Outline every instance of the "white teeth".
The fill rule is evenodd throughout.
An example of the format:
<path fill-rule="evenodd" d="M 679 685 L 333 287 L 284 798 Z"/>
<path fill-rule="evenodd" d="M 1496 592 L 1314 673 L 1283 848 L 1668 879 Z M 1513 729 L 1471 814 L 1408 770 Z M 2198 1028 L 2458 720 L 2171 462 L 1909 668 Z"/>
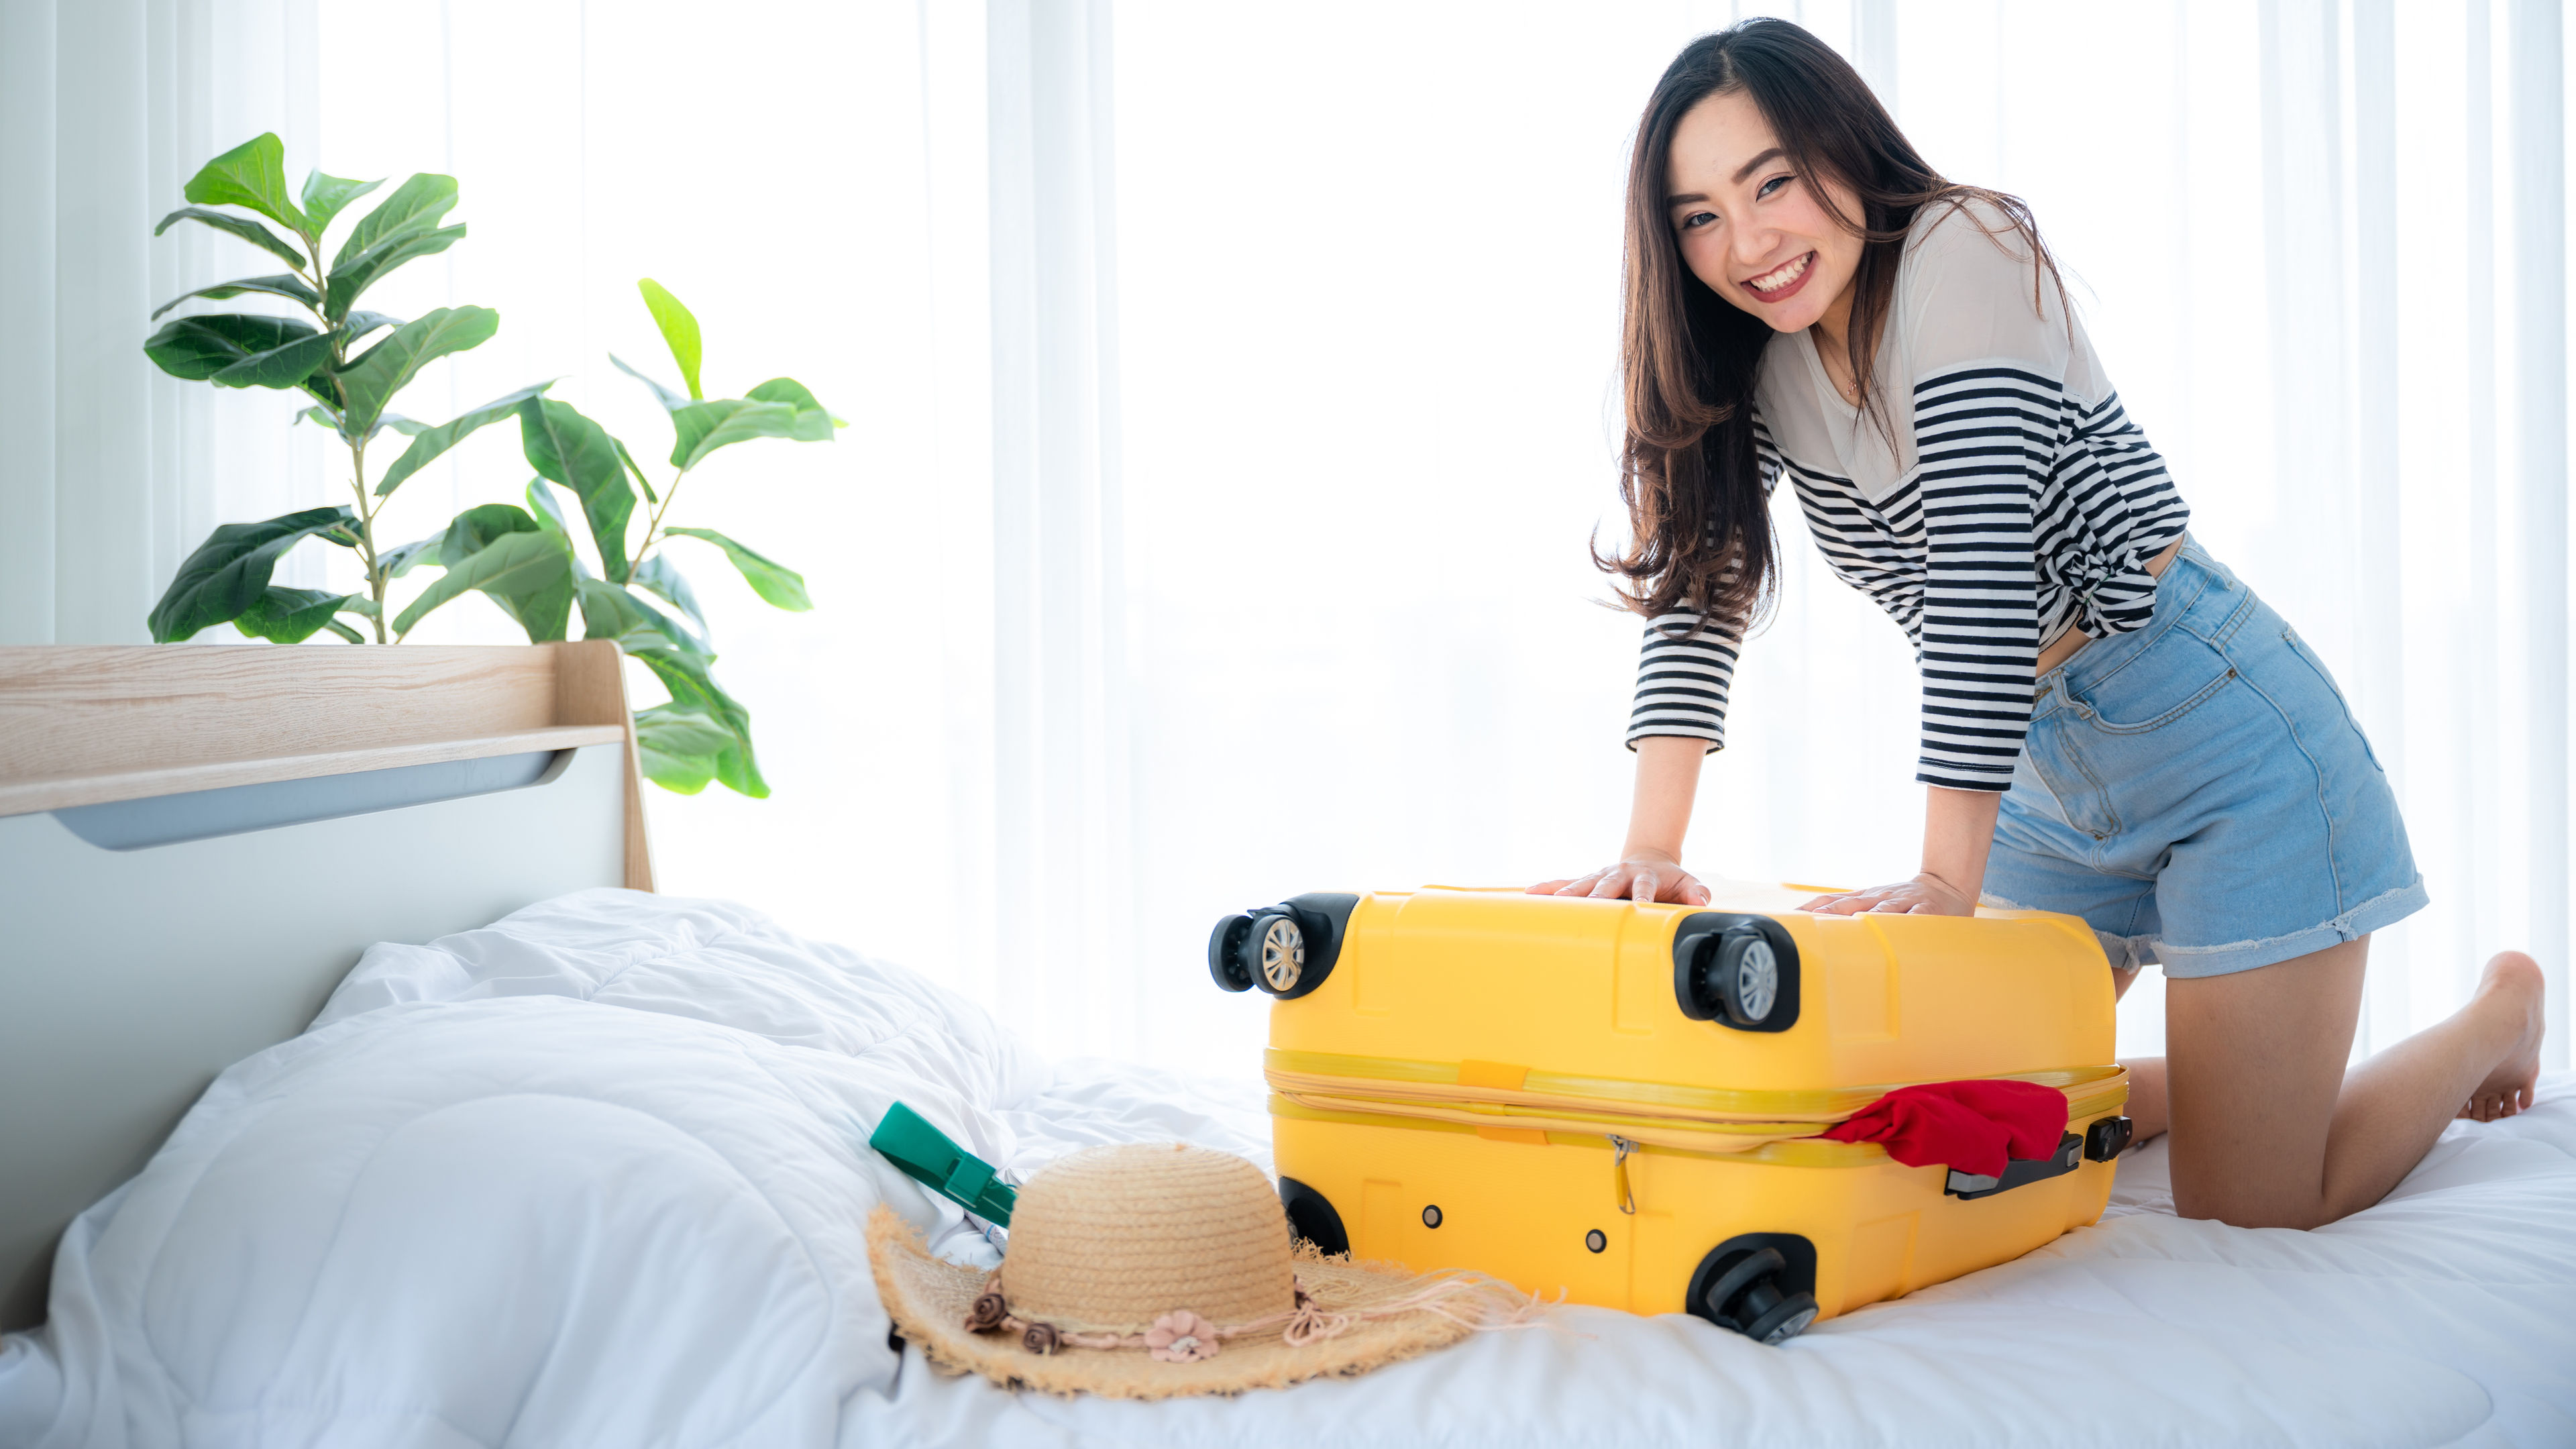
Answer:
<path fill-rule="evenodd" d="M 1813 254 L 1803 254 L 1770 273 L 1744 283 L 1749 289 L 1766 292 L 1777 290 L 1798 278 L 1807 267 Z"/>

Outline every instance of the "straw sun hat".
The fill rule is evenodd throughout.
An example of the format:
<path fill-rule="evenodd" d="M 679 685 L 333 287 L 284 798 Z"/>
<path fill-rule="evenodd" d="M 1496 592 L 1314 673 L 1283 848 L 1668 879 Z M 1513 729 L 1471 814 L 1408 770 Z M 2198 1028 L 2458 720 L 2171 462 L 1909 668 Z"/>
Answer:
<path fill-rule="evenodd" d="M 993 1273 L 935 1258 L 907 1221 L 881 1204 L 870 1217 L 868 1239 L 876 1282 L 901 1334 L 946 1372 L 974 1371 L 1005 1386 L 1145 1399 L 1280 1387 L 1314 1376 L 1355 1374 L 1455 1342 L 1479 1327 L 1522 1321 L 1533 1310 L 1517 1292 L 1473 1274 L 1426 1274 L 1326 1257 L 1291 1239 L 1283 1211 L 1265 1174 L 1243 1158 L 1180 1144 L 1103 1146 L 1076 1152 L 1046 1167 L 1018 1194 L 1004 1264 Z"/>

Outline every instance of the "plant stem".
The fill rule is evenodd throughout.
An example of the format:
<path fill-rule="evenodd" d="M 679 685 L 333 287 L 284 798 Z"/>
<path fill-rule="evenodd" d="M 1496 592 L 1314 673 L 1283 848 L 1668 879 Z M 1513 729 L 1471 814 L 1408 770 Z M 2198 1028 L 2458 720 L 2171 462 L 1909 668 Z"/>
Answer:
<path fill-rule="evenodd" d="M 360 549 L 372 598 L 376 606 L 372 622 L 377 644 L 387 644 L 384 604 L 388 580 L 374 545 L 372 532 L 373 514 L 365 483 L 364 458 L 366 443 L 359 441 L 350 444 L 353 463 L 353 488 L 358 499 L 360 524 Z"/>
<path fill-rule="evenodd" d="M 662 498 L 656 506 L 643 539 L 629 568 L 630 577 L 634 569 L 638 568 L 655 545 L 662 521 L 675 498 L 679 487 L 687 475 L 684 469 L 664 492 Z"/>

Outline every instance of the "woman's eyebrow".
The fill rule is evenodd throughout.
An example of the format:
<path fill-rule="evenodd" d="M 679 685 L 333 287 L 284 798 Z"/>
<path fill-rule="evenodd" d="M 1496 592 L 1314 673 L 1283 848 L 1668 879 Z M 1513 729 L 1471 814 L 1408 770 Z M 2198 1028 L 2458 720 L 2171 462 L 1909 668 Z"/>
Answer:
<path fill-rule="evenodd" d="M 1747 162 L 1733 174 L 1732 183 L 1741 185 L 1754 172 L 1768 163 L 1785 156 L 1785 149 L 1775 146 L 1759 154 Z M 1670 194 L 1665 201 L 1668 208 L 1685 204 L 1703 202 L 1708 199 L 1704 192 Z"/>

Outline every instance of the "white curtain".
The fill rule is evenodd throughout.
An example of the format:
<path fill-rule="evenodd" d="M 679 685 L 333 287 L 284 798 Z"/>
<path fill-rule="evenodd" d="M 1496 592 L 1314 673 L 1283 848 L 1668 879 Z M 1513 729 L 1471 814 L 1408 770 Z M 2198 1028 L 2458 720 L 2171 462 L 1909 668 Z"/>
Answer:
<path fill-rule="evenodd" d="M 1630 757 L 1619 745 L 1638 634 L 1583 556 L 1593 530 L 1613 541 L 1618 207 L 1629 127 L 1674 49 L 1739 14 L 1729 3 L 1222 6 L 1113 0 L 884 0 L 773 11 L 761 27 L 706 27 L 683 5 L 471 0 L 397 7 L 319 0 L 319 25 L 278 22 L 294 75 L 321 74 L 318 119 L 227 111 L 116 181 L 134 223 L 95 221 L 90 154 L 186 87 L 29 91 L 40 71 L 132 52 L 107 7 L 9 5 L 3 165 L 57 203 L 47 226 L 0 236 L 6 326 L 54 338 L 43 366 L 11 353 L 0 406 L 48 440 L 41 472 L 9 456 L 0 600 L 7 638 L 129 637 L 176 557 L 213 522 L 323 500 L 338 477 L 283 453 L 283 403 L 219 441 L 179 448 L 157 414 L 102 431 L 74 426 L 115 398 L 75 365 L 141 367 L 140 313 L 210 270 L 94 283 L 107 246 L 129 254 L 198 160 L 264 127 L 339 175 L 457 174 L 470 239 L 397 278 L 388 306 L 494 305 L 501 336 L 433 373 L 413 411 L 438 416 L 543 377 L 647 452 L 659 413 L 604 357 L 660 358 L 633 279 L 656 276 L 705 320 L 711 386 L 796 375 L 854 425 L 829 446 L 752 445 L 702 484 L 703 519 L 806 571 L 818 609 L 770 613 L 710 560 L 693 565 L 778 796 L 653 796 L 655 844 L 669 889 L 743 897 L 810 931 L 923 965 L 988 1000 L 1047 1045 L 1240 1073 L 1264 1030 L 1258 1002 L 1217 994 L 1201 965 L 1206 926 L 1222 911 L 1310 889 L 1522 881 L 1599 865 L 1622 833 Z M 2126 401 L 2172 461 L 2203 540 L 2294 618 L 2339 674 L 2397 783 L 2436 905 L 2378 941 L 2361 1046 L 2375 1050 L 2457 1006 L 2486 952 L 2528 944 L 2554 973 L 2555 1052 L 2567 1037 L 2564 43 L 2555 7 L 2523 0 L 2188 0 L 2107 8 L 1980 0 L 1826 0 L 1778 8 L 1852 55 L 1937 167 L 2033 201 Z M 1897 630 L 1824 571 L 1787 509 L 1785 595 L 1742 667 L 1729 748 L 1709 770 L 1690 851 L 1704 873 L 1833 884 L 1910 872 L 1919 833 L 1911 664 Z M 506 429 L 490 429 L 400 500 L 425 531 L 459 504 L 515 497 L 527 474 Z M 422 637 L 507 640 L 507 621 L 472 604 L 444 611 Z M 2122 1009 L 2128 1048 L 2161 1040 L 2152 979 Z M 104 498 L 131 496 L 121 534 L 73 526 Z M 208 394 L 140 378 L 156 409 Z M 272 398 L 227 396 L 222 427 Z M 66 538 L 99 562 L 58 567 Z"/>
<path fill-rule="evenodd" d="M 196 286 L 275 269 L 265 252 L 188 222 L 155 239 L 152 225 L 182 204 L 181 186 L 207 158 L 265 130 L 281 134 L 291 166 L 310 161 L 317 123 L 314 0 L 0 0 L 0 194 L 9 197 L 10 219 L 0 236 L 0 470 L 0 643 L 142 643 L 147 614 L 186 553 L 219 521 L 267 516 L 316 501 L 319 451 L 273 426 L 268 395 L 221 394 L 163 376 L 141 353 L 153 308 Z M 319 562 L 297 560 L 280 582 L 318 582 Z"/>
<path fill-rule="evenodd" d="M 2026 196 L 2077 282 L 2088 325 L 2131 409 L 2170 458 L 2202 539 L 2297 622 L 2339 675 L 2398 786 L 2435 906 L 2377 940 L 2359 1051 L 2379 1049 L 2459 1006 L 2487 953 L 2527 945 L 2553 970 L 2553 1053 L 2568 1040 L 2563 48 L 2554 4 L 2316 0 L 2085 7 L 1990 0 L 1617 6 L 1311 4 L 1286 13 L 1131 0 L 1119 10 L 1120 178 L 1129 493 L 1144 653 L 1146 960 L 1173 983 L 1159 1040 L 1203 1043 L 1211 1065 L 1243 1054 L 1260 1017 L 1179 982 L 1209 907 L 1341 885 L 1517 881 L 1599 865 L 1619 842 L 1629 757 L 1618 748 L 1636 629 L 1585 604 L 1607 590 L 1581 559 L 1588 531 L 1619 532 L 1611 486 L 1618 204 L 1626 137 L 1655 74 L 1689 37 L 1759 9 L 1797 19 L 1852 56 L 1936 167 Z M 1786 590 L 1739 672 L 1729 746 L 1706 773 L 1690 857 L 1706 873 L 1839 885 L 1910 873 L 1921 819 L 1911 772 L 1914 674 L 1896 630 L 1824 569 L 1785 507 Z M 2122 1008 L 2128 1050 L 2161 1044 L 2161 984 L 2150 977 Z"/>

